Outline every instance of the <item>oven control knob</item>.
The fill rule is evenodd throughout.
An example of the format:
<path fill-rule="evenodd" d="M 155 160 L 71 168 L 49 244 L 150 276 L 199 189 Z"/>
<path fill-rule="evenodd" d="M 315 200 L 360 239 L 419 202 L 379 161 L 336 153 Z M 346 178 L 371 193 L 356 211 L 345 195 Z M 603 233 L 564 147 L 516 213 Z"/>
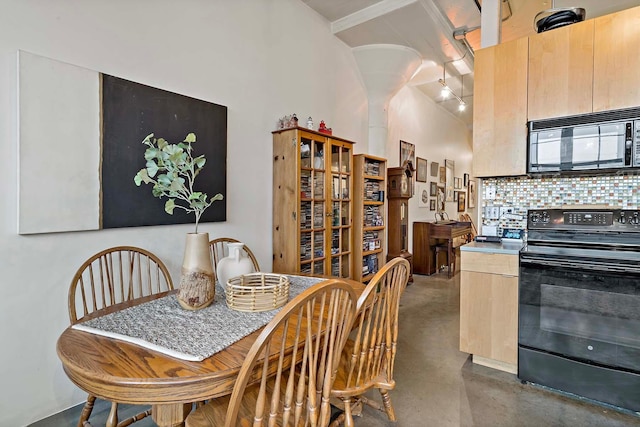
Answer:
<path fill-rule="evenodd" d="M 534 213 L 533 213 L 530 218 L 531 222 L 535 223 L 537 222 L 539 218 L 538 214 Z"/>
<path fill-rule="evenodd" d="M 623 215 L 621 215 L 618 220 L 619 223 L 624 224 L 626 223 L 626 217 Z"/>

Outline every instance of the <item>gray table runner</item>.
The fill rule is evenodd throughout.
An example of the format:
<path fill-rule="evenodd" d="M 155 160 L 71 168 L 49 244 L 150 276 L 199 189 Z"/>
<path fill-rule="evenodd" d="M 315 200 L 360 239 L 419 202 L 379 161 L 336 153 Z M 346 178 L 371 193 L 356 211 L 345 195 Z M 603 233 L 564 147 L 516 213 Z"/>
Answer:
<path fill-rule="evenodd" d="M 201 361 L 220 351 L 267 324 L 280 309 L 256 313 L 240 312 L 227 308 L 224 291 L 220 285 L 216 285 L 215 300 L 211 305 L 201 310 L 191 311 L 183 309 L 178 303 L 175 295 L 171 295 L 71 326 L 75 329 L 123 340 L 184 360 Z M 287 276 L 290 281 L 290 300 L 312 285 L 320 282 L 324 279 L 297 276 Z"/>

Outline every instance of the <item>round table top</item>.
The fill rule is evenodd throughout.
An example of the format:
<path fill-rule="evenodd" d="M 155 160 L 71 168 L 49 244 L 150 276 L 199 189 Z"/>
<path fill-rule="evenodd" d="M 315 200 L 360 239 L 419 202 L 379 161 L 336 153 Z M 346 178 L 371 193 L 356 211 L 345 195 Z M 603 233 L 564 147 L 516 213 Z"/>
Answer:
<path fill-rule="evenodd" d="M 57 343 L 57 352 L 66 373 L 73 383 L 91 395 L 114 402 L 136 404 L 171 404 L 201 401 L 230 394 L 232 390 L 239 371 L 249 350 L 263 328 L 257 330 L 203 361 L 198 362 L 181 360 L 131 343 L 74 329 L 69 326 L 60 336 Z M 162 297 L 176 290 L 121 303 L 95 312 L 84 318 L 96 317 Z M 363 284 L 350 280 L 345 281 L 351 284 L 358 295 L 365 289 Z M 211 331 L 211 333 L 224 333 L 224 331 Z"/>
<path fill-rule="evenodd" d="M 262 328 L 241 339 L 225 349 L 200 362 L 180 360 L 127 342 L 74 329 L 69 327 L 62 333 L 57 344 L 57 352 L 66 373 L 77 386 L 89 393 L 101 398 L 122 403 L 147 404 L 190 402 L 203 400 L 231 393 L 237 375 L 249 349 L 259 334 Z M 134 301 L 120 304 L 92 313 L 92 318 L 167 295 L 163 293 L 150 297 L 141 298 Z M 211 333 L 220 333 L 223 331 L 211 331 Z"/>

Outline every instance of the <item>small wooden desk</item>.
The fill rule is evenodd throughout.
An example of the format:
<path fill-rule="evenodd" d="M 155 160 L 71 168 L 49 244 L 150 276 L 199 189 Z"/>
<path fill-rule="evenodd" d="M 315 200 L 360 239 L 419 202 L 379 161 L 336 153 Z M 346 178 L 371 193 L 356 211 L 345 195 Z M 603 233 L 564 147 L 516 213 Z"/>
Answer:
<path fill-rule="evenodd" d="M 250 348 L 262 330 L 261 328 L 201 362 L 184 361 L 123 341 L 69 328 L 62 333 L 57 343 L 57 352 L 67 376 L 81 389 L 100 398 L 120 403 L 152 405 L 152 418 L 160 427 L 181 426 L 191 410 L 192 403 L 231 394 L 237 375 Z M 171 291 L 119 304 L 92 313 L 90 317 L 97 317 L 176 292 Z M 352 285 L 359 297 L 365 286 L 358 282 L 345 280 Z M 211 331 L 211 333 L 223 333 L 223 331 Z"/>
<path fill-rule="evenodd" d="M 448 249 L 448 260 L 452 259 L 454 249 L 453 244 L 455 238 L 461 237 L 465 237 L 469 240 L 472 232 L 471 223 L 462 221 L 424 222 L 417 221 L 413 223 L 413 245 L 414 273 L 428 275 L 434 274 L 437 270 L 437 260 L 435 259 L 434 248 L 440 242 L 447 241 Z"/>

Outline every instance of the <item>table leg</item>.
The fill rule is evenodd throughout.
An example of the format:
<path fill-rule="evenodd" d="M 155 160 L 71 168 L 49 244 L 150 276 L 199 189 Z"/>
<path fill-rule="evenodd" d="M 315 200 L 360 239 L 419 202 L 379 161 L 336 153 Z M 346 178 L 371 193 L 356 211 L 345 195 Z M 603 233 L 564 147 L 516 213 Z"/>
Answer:
<path fill-rule="evenodd" d="M 152 406 L 152 418 L 157 425 L 161 427 L 180 427 L 184 426 L 184 421 L 193 408 L 191 402 L 186 404 L 157 404 Z"/>
<path fill-rule="evenodd" d="M 105 425 L 107 427 L 117 427 L 118 423 L 118 418 L 117 409 L 118 405 L 116 402 L 112 402 L 111 407 L 111 409 Z"/>
<path fill-rule="evenodd" d="M 448 264 L 447 269 L 448 274 L 448 278 L 451 278 L 451 265 L 453 258 L 452 259 L 453 253 L 453 238 L 449 238 L 448 245 L 448 255 L 447 260 Z"/>

